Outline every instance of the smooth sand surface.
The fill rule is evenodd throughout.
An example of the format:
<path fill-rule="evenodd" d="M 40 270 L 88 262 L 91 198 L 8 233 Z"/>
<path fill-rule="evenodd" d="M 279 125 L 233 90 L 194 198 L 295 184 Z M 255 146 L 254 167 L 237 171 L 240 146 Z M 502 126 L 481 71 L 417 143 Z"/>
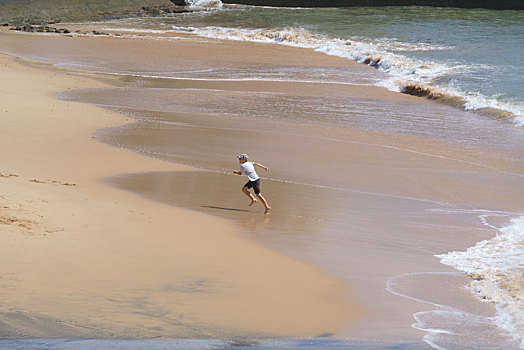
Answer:
<path fill-rule="evenodd" d="M 337 332 L 357 317 L 362 308 L 350 306 L 340 295 L 347 292 L 347 286 L 316 268 L 239 238 L 236 226 L 223 219 L 149 201 L 130 193 L 109 187 L 98 180 L 122 173 L 153 171 L 187 171 L 185 167 L 150 159 L 98 143 L 91 135 L 98 129 L 127 122 L 123 116 L 90 105 L 56 100 L 51 94 L 70 89 L 101 87 L 100 83 L 85 77 L 41 71 L 20 64 L 4 54 L 0 59 L 0 95 L 2 134 L 0 150 L 0 195 L 2 206 L 0 210 L 0 337 L 306 337 Z"/>

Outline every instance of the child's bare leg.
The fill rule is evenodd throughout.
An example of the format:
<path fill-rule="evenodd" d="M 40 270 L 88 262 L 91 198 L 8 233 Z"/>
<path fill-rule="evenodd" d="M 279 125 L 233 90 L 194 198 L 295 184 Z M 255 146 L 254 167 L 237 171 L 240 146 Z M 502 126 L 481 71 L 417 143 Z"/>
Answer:
<path fill-rule="evenodd" d="M 265 208 L 265 214 L 270 213 L 268 212 L 272 209 L 271 208 L 268 204 L 266 200 L 262 195 L 263 194 L 256 194 L 256 196 L 260 199 L 263 204 Z"/>
<path fill-rule="evenodd" d="M 247 195 L 251 200 L 251 203 L 248 205 L 251 206 L 256 202 L 257 202 L 257 199 L 253 197 L 253 196 L 249 191 L 247 187 L 243 187 L 242 189 L 243 193 Z"/>

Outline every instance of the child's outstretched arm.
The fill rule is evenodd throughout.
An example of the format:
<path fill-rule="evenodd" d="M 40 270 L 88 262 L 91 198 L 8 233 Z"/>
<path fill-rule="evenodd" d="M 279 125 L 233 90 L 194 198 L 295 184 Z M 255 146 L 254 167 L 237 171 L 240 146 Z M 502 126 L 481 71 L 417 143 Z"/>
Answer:
<path fill-rule="evenodd" d="M 265 166 L 261 164 L 257 163 L 253 163 L 254 166 L 256 166 L 260 167 L 266 171 L 268 171 L 268 167 Z"/>
<path fill-rule="evenodd" d="M 242 172 L 238 171 L 233 171 L 234 174 L 238 175 L 242 175 Z"/>

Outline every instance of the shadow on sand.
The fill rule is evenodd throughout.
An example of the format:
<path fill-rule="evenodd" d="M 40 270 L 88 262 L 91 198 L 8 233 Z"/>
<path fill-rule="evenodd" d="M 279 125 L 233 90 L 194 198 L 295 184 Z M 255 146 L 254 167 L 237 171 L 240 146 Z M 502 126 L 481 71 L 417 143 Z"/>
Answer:
<path fill-rule="evenodd" d="M 248 210 L 232 208 L 222 207 L 206 205 L 200 206 L 202 208 L 213 209 L 230 211 L 241 212 L 246 212 L 253 213 L 252 211 Z"/>

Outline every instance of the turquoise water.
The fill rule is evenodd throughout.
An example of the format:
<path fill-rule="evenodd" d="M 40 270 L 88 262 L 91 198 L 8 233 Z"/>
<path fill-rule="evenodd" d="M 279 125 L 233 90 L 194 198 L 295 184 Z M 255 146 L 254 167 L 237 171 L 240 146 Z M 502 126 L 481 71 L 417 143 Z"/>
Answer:
<path fill-rule="evenodd" d="M 342 8 L 312 9 L 255 7 L 234 5 L 213 6 L 204 10 L 168 18 L 121 20 L 109 23 L 111 27 L 127 27 L 171 31 L 190 31 L 202 36 L 237 40 L 271 42 L 287 45 L 310 47 L 326 53 L 368 63 L 387 73 L 387 77 L 375 83 L 396 91 L 404 91 L 408 84 L 421 84 L 430 91 L 456 99 L 458 104 L 467 109 L 495 108 L 502 111 L 511 112 L 511 121 L 518 126 L 524 125 L 524 85 L 522 81 L 524 74 L 524 11 L 501 11 L 478 9 L 461 9 L 418 7 Z M 344 81 L 344 76 L 338 76 L 330 79 Z"/>

